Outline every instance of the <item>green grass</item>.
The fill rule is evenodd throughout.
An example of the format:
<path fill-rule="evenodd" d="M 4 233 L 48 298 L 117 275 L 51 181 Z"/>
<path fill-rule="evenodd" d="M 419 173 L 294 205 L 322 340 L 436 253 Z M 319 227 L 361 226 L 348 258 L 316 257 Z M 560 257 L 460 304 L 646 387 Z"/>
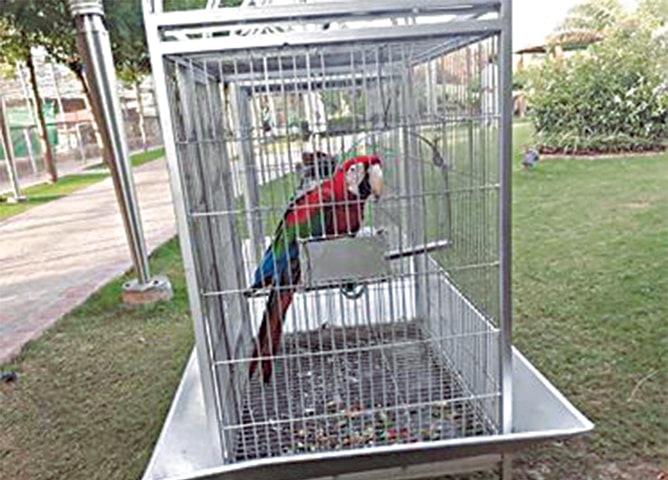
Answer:
<path fill-rule="evenodd" d="M 98 182 L 108 176 L 105 172 L 98 174 L 72 175 L 62 177 L 56 184 L 43 184 L 23 189 L 23 194 L 29 199 L 21 203 L 0 203 L 0 220 L 2 220 L 26 211 L 34 207 L 62 197 Z"/>
<path fill-rule="evenodd" d="M 605 464 L 633 465 L 637 463 L 668 467 L 668 286 L 668 155 L 591 160 L 547 160 L 531 171 L 521 171 L 517 160 L 514 182 L 514 262 L 515 340 L 520 349 L 596 424 L 596 431 L 585 441 L 572 442 L 567 448 L 548 448 L 535 453 L 535 458 L 543 458 L 553 471 L 547 478 L 621 478 L 599 469 Z M 591 467 L 591 476 L 576 476 L 579 467 L 593 461 L 602 464 Z M 516 146 L 528 135 L 528 128 L 516 129 Z M 627 478 L 656 478 L 639 475 Z"/>
<path fill-rule="evenodd" d="M 259 204 L 266 207 L 272 206 L 273 208 L 266 210 L 261 217 L 263 233 L 267 236 L 273 235 L 279 222 L 283 216 L 285 207 L 294 195 L 299 180 L 297 174 L 289 174 L 268 182 L 260 186 L 259 191 Z M 248 230 L 246 222 L 246 217 L 242 212 L 236 215 L 237 226 L 241 238 L 248 238 Z M 236 207 L 238 211 L 244 212 L 244 202 L 242 197 L 236 198 Z"/>
<path fill-rule="evenodd" d="M 34 207 L 62 197 L 98 182 L 107 177 L 109 173 L 91 173 L 87 174 L 74 174 L 62 177 L 56 184 L 43 184 L 30 187 L 23 189 L 23 194 L 29 199 L 25 202 L 16 204 L 4 203 L 0 203 L 0 221 L 26 211 Z M 160 148 L 143 153 L 135 154 L 131 156 L 132 165 L 136 168 L 144 164 L 164 156 L 164 148 Z M 98 165 L 93 167 L 99 169 L 102 165 Z"/>
<path fill-rule="evenodd" d="M 290 139 L 285 136 L 278 136 L 264 144 L 263 147 L 268 154 L 287 152 L 291 148 L 299 148 L 306 143 L 297 138 Z"/>
<path fill-rule="evenodd" d="M 148 152 L 143 152 L 132 154 L 130 158 L 132 166 L 136 168 L 144 164 L 159 158 L 163 157 L 165 155 L 165 151 L 163 147 L 161 147 L 154 149 L 146 151 Z M 102 162 L 96 164 L 90 165 L 85 169 L 89 170 L 108 169 L 107 164 Z"/>
<path fill-rule="evenodd" d="M 657 468 L 668 468 L 666 357 L 668 349 L 668 172 L 668 155 L 604 160 L 547 160 L 531 171 L 521 170 L 517 151 L 514 172 L 514 264 L 515 342 L 531 361 L 580 409 L 597 424 L 595 432 L 583 439 L 548 443 L 518 457 L 517 479 L 657 479 Z M 24 350 L 14 362 L 1 368 L 17 370 L 21 375 L 17 384 L 0 385 L 0 470 L 2 479 L 138 479 L 149 457 L 193 340 L 176 241 L 164 245 L 151 260 L 154 272 L 166 272 L 175 284 L 175 302 L 136 310 L 119 305 L 121 278 L 111 283 Z M 261 188 L 262 203 L 284 200 L 289 186 L 278 180 Z M 516 127 L 516 146 L 526 142 L 531 134 L 528 125 Z"/>
<path fill-rule="evenodd" d="M 174 302 L 143 308 L 128 308 L 119 303 L 123 278 L 114 281 L 92 296 L 84 305 L 65 317 L 37 341 L 30 343 L 16 360 L 1 369 L 18 371 L 21 376 L 16 384 L 0 384 L 0 432 L 0 478 L 17 480 L 60 479 L 131 479 L 140 477 L 161 427 L 187 356 L 193 345 L 192 325 L 187 312 L 187 302 L 177 241 L 169 241 L 151 259 L 152 271 L 168 274 L 175 291 Z"/>
<path fill-rule="evenodd" d="M 144 164 L 163 157 L 165 155 L 165 151 L 163 147 L 155 149 L 144 152 L 138 153 L 131 155 L 131 162 L 133 167 L 136 168 Z"/>

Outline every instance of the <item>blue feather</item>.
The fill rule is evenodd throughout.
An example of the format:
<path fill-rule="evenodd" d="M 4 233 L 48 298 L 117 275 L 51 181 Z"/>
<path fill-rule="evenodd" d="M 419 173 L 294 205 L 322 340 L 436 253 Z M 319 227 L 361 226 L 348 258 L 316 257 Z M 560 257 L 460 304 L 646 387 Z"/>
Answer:
<path fill-rule="evenodd" d="M 299 248 L 297 242 L 292 242 L 283 254 L 277 259 L 274 258 L 273 248 L 271 246 L 266 250 L 261 263 L 255 272 L 253 285 L 250 288 L 259 288 L 266 284 L 271 283 L 278 285 L 281 277 L 288 267 L 289 261 L 290 260 L 299 258 Z"/>

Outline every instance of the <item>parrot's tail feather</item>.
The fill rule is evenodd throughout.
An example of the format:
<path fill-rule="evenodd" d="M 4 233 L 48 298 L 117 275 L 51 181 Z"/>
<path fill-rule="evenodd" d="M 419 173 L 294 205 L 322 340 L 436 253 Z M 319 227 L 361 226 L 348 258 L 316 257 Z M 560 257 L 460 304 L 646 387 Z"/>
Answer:
<path fill-rule="evenodd" d="M 271 357 L 276 354 L 279 346 L 282 332 L 282 326 L 287 310 L 291 304 L 294 296 L 294 288 L 289 288 L 285 290 L 274 289 L 271 291 L 256 343 L 253 351 L 252 358 L 249 368 L 249 378 L 253 377 L 257 370 L 259 365 L 259 357 L 264 357 L 261 362 L 261 373 L 264 383 L 268 383 L 272 375 L 272 361 Z"/>

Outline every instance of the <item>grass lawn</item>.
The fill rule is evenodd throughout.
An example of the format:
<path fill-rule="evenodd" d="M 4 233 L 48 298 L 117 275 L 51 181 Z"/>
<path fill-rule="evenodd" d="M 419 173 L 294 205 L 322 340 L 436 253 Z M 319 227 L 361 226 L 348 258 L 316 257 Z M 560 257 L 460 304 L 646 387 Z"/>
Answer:
<path fill-rule="evenodd" d="M 172 240 L 158 250 L 150 259 L 153 271 L 167 274 L 172 281 L 175 292 L 174 302 L 133 310 L 118 303 L 123 278 L 112 282 L 90 298 L 85 304 L 62 319 L 40 339 L 28 345 L 14 363 L 2 366 L 2 370 L 17 370 L 21 376 L 16 384 L 0 384 L 0 478 L 16 480 L 61 479 L 132 479 L 140 477 L 154 441 L 158 435 L 188 354 L 193 345 L 192 324 L 187 312 L 187 301 L 177 242 Z"/>
<path fill-rule="evenodd" d="M 596 424 L 596 431 L 587 438 L 546 444 L 517 458 L 516 479 L 641 479 L 656 480 L 659 468 L 668 469 L 668 391 L 666 387 L 668 332 L 668 154 L 652 157 L 597 160 L 548 160 L 529 172 L 516 167 L 514 174 L 514 253 L 515 343 L 544 374 Z M 175 302 L 134 311 L 119 304 L 122 278 L 112 282 L 23 351 L 14 362 L 1 368 L 21 374 L 17 383 L 0 385 L 0 477 L 15 479 L 138 479 L 148 459 L 193 341 L 177 243 L 173 240 L 158 250 L 151 260 L 154 272 L 168 273 L 175 286 Z M 530 134 L 528 126 L 517 126 L 515 146 L 524 143 Z M 284 187 L 276 181 L 262 195 L 280 195 Z"/>
<path fill-rule="evenodd" d="M 151 161 L 162 157 L 165 155 L 165 151 L 163 147 L 159 147 L 145 152 L 136 153 L 131 155 L 131 162 L 132 166 L 136 168 L 142 165 Z M 104 163 L 99 163 L 86 167 L 86 170 L 108 169 L 107 165 Z"/>
<path fill-rule="evenodd" d="M 542 372 L 596 424 L 596 431 L 587 439 L 549 445 L 526 457 L 527 469 L 535 473 L 523 478 L 624 479 L 656 479 L 658 468 L 668 470 L 668 274 L 668 154 L 646 157 L 591 160 L 547 160 L 532 171 L 522 171 L 518 166 L 514 176 L 514 259 L 515 343 Z M 515 146 L 529 134 L 528 126 L 516 130 Z"/>
<path fill-rule="evenodd" d="M 23 194 L 28 197 L 28 201 L 18 204 L 0 203 L 0 221 L 21 213 L 31 208 L 59 198 L 98 182 L 108 176 L 108 173 L 90 173 L 86 174 L 74 174 L 62 177 L 56 184 L 41 184 L 23 189 Z M 133 167 L 137 167 L 151 161 L 164 156 L 164 148 L 159 148 L 146 152 L 139 153 L 131 155 L 131 160 Z M 103 164 L 94 167 L 97 168 L 102 168 Z"/>
<path fill-rule="evenodd" d="M 21 213 L 34 207 L 62 197 L 98 182 L 109 175 L 105 173 L 98 174 L 70 175 L 60 178 L 58 182 L 54 184 L 42 184 L 26 188 L 22 190 L 24 195 L 29 199 L 21 203 L 0 203 L 0 220 L 2 220 Z"/>

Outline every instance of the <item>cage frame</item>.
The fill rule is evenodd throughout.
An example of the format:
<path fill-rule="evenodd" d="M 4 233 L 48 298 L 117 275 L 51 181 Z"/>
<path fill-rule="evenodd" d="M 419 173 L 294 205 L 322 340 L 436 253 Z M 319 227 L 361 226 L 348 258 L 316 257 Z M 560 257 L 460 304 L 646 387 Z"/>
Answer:
<path fill-rule="evenodd" d="M 405 41 L 439 36 L 457 38 L 468 34 L 469 41 L 498 35 L 499 73 L 499 199 L 498 204 L 499 234 L 499 341 L 500 394 L 499 409 L 500 431 L 504 436 L 513 434 L 514 363 L 518 361 L 512 345 L 511 237 L 512 105 L 512 0 L 400 0 L 389 5 L 385 0 L 365 0 L 361 3 L 341 2 L 292 5 L 266 5 L 259 8 L 242 8 L 180 12 L 163 12 L 162 0 L 144 0 L 144 16 L 167 159 L 188 289 L 191 312 L 196 320 L 203 315 L 202 300 L 197 286 L 191 234 L 183 200 L 184 188 L 178 175 L 174 173 L 179 171 L 174 130 L 174 120 L 170 112 L 167 90 L 165 60 L 170 56 L 187 54 L 204 56 L 214 52 L 234 52 L 252 47 L 311 46 L 354 43 L 358 41 Z M 433 24 L 395 26 L 388 35 L 388 29 L 368 28 L 361 31 L 354 29 L 347 33 L 335 32 L 290 32 L 264 36 L 239 36 L 226 44 L 211 35 L 237 27 L 248 28 L 270 24 L 278 20 L 287 24 L 303 21 L 337 21 L 393 15 L 400 18 L 416 14 L 460 14 L 461 21 Z M 220 420 L 213 377 L 209 373 L 212 369 L 203 322 L 195 321 L 196 355 L 206 418 Z M 208 421 L 208 437 L 214 451 L 223 449 L 220 434 L 215 422 Z M 201 38 L 174 37 L 179 32 L 200 32 Z M 503 455 L 504 478 L 510 478 L 509 463 Z M 497 14 L 495 19 L 480 19 L 487 13 Z M 464 45 L 453 40 L 452 52 Z M 592 428 L 583 419 L 582 432 Z"/>

